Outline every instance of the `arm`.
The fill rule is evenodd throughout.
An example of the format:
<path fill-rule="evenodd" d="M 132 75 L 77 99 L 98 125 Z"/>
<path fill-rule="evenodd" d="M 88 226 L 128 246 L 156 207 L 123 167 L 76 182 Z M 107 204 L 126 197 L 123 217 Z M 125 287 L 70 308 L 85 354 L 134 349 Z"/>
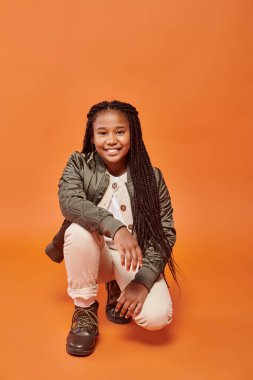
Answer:
<path fill-rule="evenodd" d="M 95 230 L 100 234 L 108 237 L 113 238 L 118 229 L 124 226 L 123 223 L 113 217 L 113 214 L 102 208 L 97 206 L 92 202 L 87 199 L 83 184 L 83 177 L 81 174 L 83 169 L 78 158 L 79 152 L 73 152 L 70 157 L 64 169 L 58 184 L 58 191 L 59 203 L 62 214 L 69 221 L 80 225 L 90 232 Z"/>
<path fill-rule="evenodd" d="M 157 168 L 158 182 L 158 188 L 160 204 L 160 211 L 162 227 L 166 236 L 168 244 L 168 257 L 171 253 L 176 240 L 176 231 L 174 227 L 173 210 L 171 203 L 171 198 L 163 176 L 160 169 Z M 143 284 L 149 291 L 153 284 L 162 272 L 163 272 L 168 260 L 160 256 L 159 252 L 155 252 L 154 247 L 150 244 L 148 244 L 145 254 L 143 258 L 143 262 L 142 266 L 136 274 L 134 281 Z"/>

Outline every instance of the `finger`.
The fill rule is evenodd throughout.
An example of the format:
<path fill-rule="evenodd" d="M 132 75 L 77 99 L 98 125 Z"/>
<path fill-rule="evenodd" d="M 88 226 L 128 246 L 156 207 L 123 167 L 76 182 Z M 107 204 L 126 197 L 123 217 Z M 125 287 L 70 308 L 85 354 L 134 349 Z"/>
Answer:
<path fill-rule="evenodd" d="M 130 304 L 131 302 L 127 300 L 126 300 L 123 305 L 120 311 L 120 317 L 123 317 L 127 311 L 129 306 L 130 306 Z"/>
<path fill-rule="evenodd" d="M 128 318 L 133 315 L 136 305 L 137 304 L 133 303 L 128 307 L 127 313 L 125 314 L 125 318 Z"/>
<path fill-rule="evenodd" d="M 138 303 L 136 306 L 136 307 L 133 314 L 134 317 L 138 315 L 138 313 L 139 315 L 141 311 L 143 306 L 142 304 Z"/>
<path fill-rule="evenodd" d="M 118 300 L 118 301 L 116 305 L 115 310 L 116 312 L 120 311 L 125 301 L 125 297 L 123 295 L 122 298 Z"/>
<path fill-rule="evenodd" d="M 130 251 L 126 251 L 125 259 L 126 263 L 126 270 L 129 271 L 131 266 L 132 258 L 131 252 Z"/>
<path fill-rule="evenodd" d="M 140 266 L 142 266 L 142 252 L 139 246 L 138 247 L 137 245 L 136 250 L 138 261 Z"/>
<path fill-rule="evenodd" d="M 132 270 L 135 271 L 137 267 L 138 262 L 138 258 L 134 249 L 131 250 L 132 256 Z"/>
<path fill-rule="evenodd" d="M 124 266 L 125 266 L 125 253 L 123 249 L 119 249 L 119 252 L 121 261 L 121 265 Z"/>
<path fill-rule="evenodd" d="M 119 297 L 118 296 L 117 301 L 119 301 L 123 298 L 121 297 L 124 297 L 124 291 L 125 290 L 121 291 L 121 293 Z"/>

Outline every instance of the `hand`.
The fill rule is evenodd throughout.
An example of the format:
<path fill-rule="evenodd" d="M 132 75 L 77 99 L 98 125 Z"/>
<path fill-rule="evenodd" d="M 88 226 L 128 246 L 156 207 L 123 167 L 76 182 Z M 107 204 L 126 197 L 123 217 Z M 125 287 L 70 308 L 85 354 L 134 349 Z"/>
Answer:
<path fill-rule="evenodd" d="M 137 264 L 142 265 L 142 252 L 139 246 L 137 241 L 132 234 L 128 231 L 126 227 L 121 227 L 115 234 L 113 240 L 116 247 L 119 252 L 121 259 L 121 263 L 124 267 L 126 261 L 126 267 L 127 271 L 129 271 L 132 263 L 132 268 L 133 272 L 137 267 Z"/>
<path fill-rule="evenodd" d="M 148 289 L 143 285 L 139 283 L 135 282 L 130 282 L 124 289 L 121 293 L 120 296 L 117 301 L 118 301 L 115 310 L 116 312 L 120 310 L 120 314 L 121 318 L 124 314 L 126 319 L 127 318 L 128 318 L 133 315 L 133 316 L 137 316 L 141 311 L 146 298 L 148 294 Z"/>

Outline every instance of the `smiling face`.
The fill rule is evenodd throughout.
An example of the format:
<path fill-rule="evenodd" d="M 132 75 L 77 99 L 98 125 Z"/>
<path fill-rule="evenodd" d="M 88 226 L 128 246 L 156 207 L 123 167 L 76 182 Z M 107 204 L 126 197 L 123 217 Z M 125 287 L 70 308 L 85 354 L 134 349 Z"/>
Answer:
<path fill-rule="evenodd" d="M 100 111 L 93 123 L 93 142 L 97 152 L 102 159 L 108 171 L 113 175 L 118 176 L 124 173 L 127 168 L 127 156 L 130 149 L 130 128 L 128 118 L 120 111 L 112 109 L 110 110 Z"/>

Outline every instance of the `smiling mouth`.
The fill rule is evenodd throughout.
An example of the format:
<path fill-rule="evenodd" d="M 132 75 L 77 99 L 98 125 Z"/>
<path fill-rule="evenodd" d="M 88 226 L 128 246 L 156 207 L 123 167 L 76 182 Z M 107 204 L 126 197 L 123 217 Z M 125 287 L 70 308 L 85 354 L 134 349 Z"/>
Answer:
<path fill-rule="evenodd" d="M 115 152 L 118 152 L 119 151 L 119 147 L 118 149 L 114 148 L 110 148 L 112 149 L 104 149 L 108 152 L 113 152 L 111 153 Z"/>

